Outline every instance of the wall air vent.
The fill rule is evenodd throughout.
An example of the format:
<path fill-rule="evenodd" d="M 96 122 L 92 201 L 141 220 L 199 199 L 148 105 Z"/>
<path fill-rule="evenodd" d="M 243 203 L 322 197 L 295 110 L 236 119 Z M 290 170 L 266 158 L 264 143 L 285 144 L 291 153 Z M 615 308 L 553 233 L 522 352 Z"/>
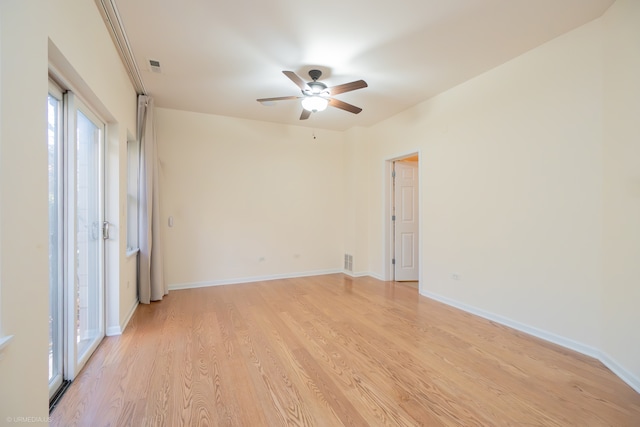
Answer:
<path fill-rule="evenodd" d="M 149 61 L 150 71 L 157 73 L 161 73 L 160 61 L 150 59 Z"/>
<path fill-rule="evenodd" d="M 353 255 L 349 254 L 345 254 L 344 257 L 344 270 L 347 271 L 353 271 Z"/>

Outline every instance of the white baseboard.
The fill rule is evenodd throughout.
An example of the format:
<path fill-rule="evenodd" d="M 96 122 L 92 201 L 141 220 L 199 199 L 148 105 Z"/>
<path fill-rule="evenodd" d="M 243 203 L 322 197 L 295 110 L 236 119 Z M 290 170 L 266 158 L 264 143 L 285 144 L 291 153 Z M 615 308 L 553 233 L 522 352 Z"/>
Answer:
<path fill-rule="evenodd" d="M 627 370 L 617 362 L 604 352 L 600 352 L 600 357 L 597 358 L 614 373 L 631 387 L 638 393 L 640 394 L 640 379 Z"/>
<path fill-rule="evenodd" d="M 598 349 L 553 333 L 536 328 L 504 317 L 460 302 L 452 299 L 429 292 L 422 292 L 421 294 L 429 298 L 459 309 L 520 331 L 566 348 L 594 358 L 600 361 L 616 375 L 636 391 L 640 394 L 640 380 L 613 359 Z"/>
<path fill-rule="evenodd" d="M 345 270 L 341 271 L 346 275 L 356 278 L 359 277 L 371 277 L 378 280 L 383 281 L 385 280 L 380 276 L 374 273 L 370 272 L 352 272 Z"/>
<path fill-rule="evenodd" d="M 168 287 L 169 291 L 214 286 L 237 284 L 284 279 L 291 278 L 315 276 L 329 274 L 342 273 L 343 271 L 339 269 L 333 269 L 331 270 L 321 270 L 302 272 L 289 273 L 265 276 L 246 277 L 229 279 L 212 281 L 186 283 L 170 284 Z"/>
<path fill-rule="evenodd" d="M 106 336 L 115 336 L 120 335 L 122 334 L 122 330 L 120 326 L 111 326 L 107 328 L 106 332 Z"/>
<path fill-rule="evenodd" d="M 106 335 L 109 336 L 114 336 L 121 335 L 124 331 L 129 322 L 136 310 L 139 304 L 137 297 L 131 307 L 126 317 L 121 325 L 117 326 L 112 326 L 107 328 Z"/>
<path fill-rule="evenodd" d="M 380 281 L 386 281 L 382 276 L 374 273 L 370 273 L 366 274 Z"/>
<path fill-rule="evenodd" d="M 371 273 L 367 272 L 353 272 L 351 271 L 343 270 L 342 273 L 348 276 L 356 278 L 358 277 L 362 277 L 371 276 Z"/>
<path fill-rule="evenodd" d="M 121 328 L 122 332 L 125 330 L 129 322 L 133 316 L 139 304 L 139 301 L 137 297 L 136 298 L 133 302 L 127 315 L 127 316 L 124 321 Z"/>

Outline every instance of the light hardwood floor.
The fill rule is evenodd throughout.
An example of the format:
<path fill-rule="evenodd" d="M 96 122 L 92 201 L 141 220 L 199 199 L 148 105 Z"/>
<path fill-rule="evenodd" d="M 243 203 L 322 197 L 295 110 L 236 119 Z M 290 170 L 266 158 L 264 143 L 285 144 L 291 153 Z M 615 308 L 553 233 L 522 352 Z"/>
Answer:
<path fill-rule="evenodd" d="M 106 338 L 53 412 L 51 426 L 203 426 L 228 425 L 252 427 L 290 425 L 338 426 L 343 425 L 372 426 L 640 426 L 640 396 L 598 361 L 420 296 L 413 287 L 367 278 L 351 278 L 339 274 L 322 276 L 176 291 L 171 292 L 162 302 L 140 306 L 122 336 Z"/>

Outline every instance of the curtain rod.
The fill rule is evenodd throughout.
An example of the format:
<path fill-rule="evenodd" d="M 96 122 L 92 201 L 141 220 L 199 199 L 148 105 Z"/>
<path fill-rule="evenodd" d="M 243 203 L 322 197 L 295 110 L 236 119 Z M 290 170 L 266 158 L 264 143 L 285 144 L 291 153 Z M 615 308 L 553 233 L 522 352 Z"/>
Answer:
<path fill-rule="evenodd" d="M 142 77 L 129 42 L 114 0 L 95 0 L 98 7 L 113 40 L 115 46 L 118 51 L 122 61 L 137 93 L 146 95 L 147 93 Z"/>

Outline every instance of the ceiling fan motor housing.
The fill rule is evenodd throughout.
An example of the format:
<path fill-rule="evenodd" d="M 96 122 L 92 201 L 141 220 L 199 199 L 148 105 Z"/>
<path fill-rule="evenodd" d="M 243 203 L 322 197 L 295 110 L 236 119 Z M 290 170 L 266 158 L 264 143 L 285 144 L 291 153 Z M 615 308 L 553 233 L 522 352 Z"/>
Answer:
<path fill-rule="evenodd" d="M 302 91 L 305 96 L 312 96 L 316 95 L 323 96 L 329 96 L 330 94 L 326 85 L 326 84 L 316 81 L 321 77 L 322 73 L 320 70 L 314 70 L 309 70 L 309 75 L 313 81 L 307 83 L 307 88 L 303 89 Z"/>
<path fill-rule="evenodd" d="M 322 74 L 321 70 L 313 69 L 309 71 L 309 75 L 312 79 L 314 82 L 320 78 Z"/>
<path fill-rule="evenodd" d="M 322 96 L 329 96 L 329 92 L 326 85 L 320 82 L 310 82 L 306 85 L 310 88 L 308 89 L 303 90 L 303 93 L 307 96 L 321 95 Z"/>

